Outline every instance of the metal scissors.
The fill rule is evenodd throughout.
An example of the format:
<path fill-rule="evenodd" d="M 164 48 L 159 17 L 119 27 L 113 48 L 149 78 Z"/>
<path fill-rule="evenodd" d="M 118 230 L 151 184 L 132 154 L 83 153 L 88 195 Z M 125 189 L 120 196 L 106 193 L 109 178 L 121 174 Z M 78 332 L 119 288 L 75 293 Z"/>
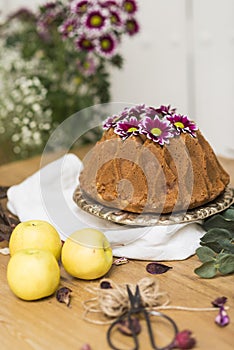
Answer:
<path fill-rule="evenodd" d="M 142 305 L 140 292 L 138 284 L 136 287 L 135 294 L 133 294 L 131 290 L 127 284 L 127 289 L 128 295 L 130 302 L 130 309 L 113 322 L 110 326 L 107 332 L 107 340 L 110 347 L 115 350 L 122 350 L 115 346 L 112 341 L 114 328 L 123 321 L 127 321 L 131 332 L 131 336 L 133 337 L 134 344 L 134 348 L 131 350 L 138 350 L 139 348 L 138 332 L 134 325 L 134 318 L 133 316 L 138 314 L 142 315 L 146 322 L 147 330 L 151 345 L 152 349 L 160 350 L 164 350 L 168 349 L 173 342 L 177 333 L 178 333 L 178 329 L 176 324 L 171 318 L 164 314 L 160 312 L 156 311 L 147 311 L 145 307 Z M 174 336 L 171 342 L 166 346 L 162 347 L 158 347 L 155 342 L 155 339 L 150 318 L 151 315 L 161 317 L 165 319 L 169 322 L 172 327 L 174 331 Z"/>

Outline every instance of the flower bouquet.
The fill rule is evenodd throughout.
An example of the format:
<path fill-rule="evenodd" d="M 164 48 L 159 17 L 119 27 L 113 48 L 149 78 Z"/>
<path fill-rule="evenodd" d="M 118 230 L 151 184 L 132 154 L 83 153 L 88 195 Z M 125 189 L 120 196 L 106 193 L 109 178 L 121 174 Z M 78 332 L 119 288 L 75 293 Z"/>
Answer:
<path fill-rule="evenodd" d="M 118 47 L 124 34 L 132 36 L 139 31 L 139 26 L 135 16 L 137 12 L 137 5 L 135 0 L 72 0 L 55 0 L 42 6 L 34 13 L 26 9 L 22 9 L 10 16 L 0 27 L 0 132 L 1 148 L 5 145 L 9 160 L 17 158 L 24 158 L 32 155 L 41 152 L 50 135 L 57 126 L 70 115 L 94 104 L 110 102 L 110 78 L 109 67 L 114 66 L 121 69 L 123 62 L 123 58 L 118 52 Z"/>

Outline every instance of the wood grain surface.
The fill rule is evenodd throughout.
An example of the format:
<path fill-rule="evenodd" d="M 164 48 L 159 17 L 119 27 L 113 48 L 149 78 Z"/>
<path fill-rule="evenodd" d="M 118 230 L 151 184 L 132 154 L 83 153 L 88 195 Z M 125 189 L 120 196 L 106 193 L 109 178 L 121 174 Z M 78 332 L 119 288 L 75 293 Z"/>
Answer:
<path fill-rule="evenodd" d="M 6 278 L 6 272 L 9 256 L 0 255 L 0 279 L 1 291 L 0 314 L 0 350 L 7 350 L 55 350 L 78 350 L 86 343 L 90 344 L 92 350 L 102 350 L 109 349 L 106 339 L 107 326 L 94 325 L 83 320 L 83 302 L 93 296 L 85 288 L 98 284 L 99 281 L 84 281 L 71 277 L 61 267 L 61 286 L 66 286 L 72 289 L 71 308 L 58 302 L 54 295 L 39 301 L 29 302 L 23 301 L 14 296 L 10 290 Z M 157 279 L 161 290 L 168 292 L 172 305 L 178 305 L 190 307 L 211 307 L 211 301 L 220 296 L 228 297 L 229 315 L 232 322 L 222 329 L 213 322 L 218 311 L 206 312 L 199 312 L 166 310 L 166 314 L 174 319 L 180 330 L 191 329 L 197 341 L 196 349 L 209 350 L 232 350 L 234 342 L 234 279 L 233 275 L 217 277 L 209 280 L 200 278 L 192 272 L 200 263 L 196 256 L 183 261 L 164 262 L 173 268 L 166 273 L 157 277 L 152 277 Z M 40 156 L 32 159 L 13 163 L 0 167 L 0 185 L 12 185 L 20 182 L 39 169 Z M 130 260 L 129 264 L 118 266 L 113 266 L 107 276 L 117 283 L 136 283 L 143 277 L 151 277 L 146 271 L 147 261 Z M 140 349 L 146 350 L 151 349 L 146 331 L 144 328 L 140 335 Z M 232 177 L 231 182 L 234 187 L 234 160 L 220 159 Z M 166 329 L 160 336 L 160 340 L 166 341 L 169 333 Z M 77 154 L 82 157 L 86 151 L 82 150 Z"/>

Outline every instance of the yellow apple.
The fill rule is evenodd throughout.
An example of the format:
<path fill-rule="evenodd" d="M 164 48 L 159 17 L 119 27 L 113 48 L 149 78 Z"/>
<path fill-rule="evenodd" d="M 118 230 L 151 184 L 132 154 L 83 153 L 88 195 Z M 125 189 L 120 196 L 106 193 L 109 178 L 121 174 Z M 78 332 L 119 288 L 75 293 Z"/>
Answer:
<path fill-rule="evenodd" d="M 39 249 L 47 249 L 53 253 L 57 260 L 60 258 L 61 249 L 62 245 L 60 237 L 56 229 L 49 223 L 45 221 L 41 220 L 31 220 L 29 221 L 22 222 L 16 226 L 12 233 L 10 239 L 9 244 L 10 256 L 14 255 L 18 251 L 22 249 L 32 248 Z"/>
<path fill-rule="evenodd" d="M 25 249 L 17 252 L 10 258 L 7 268 L 7 280 L 10 288 L 16 296 L 24 300 L 36 300 L 50 295 L 54 293 L 58 287 L 60 280 L 60 269 L 57 261 L 53 254 L 49 250 L 35 249 Z"/>
<path fill-rule="evenodd" d="M 69 274 L 73 276 L 81 279 L 90 280 L 95 279 L 101 277 L 108 272 L 112 265 L 113 257 L 112 250 L 108 241 L 104 234 L 96 229 L 86 228 L 77 231 L 70 235 L 66 240 L 63 245 L 61 253 L 61 257 L 62 263 L 65 269 Z"/>

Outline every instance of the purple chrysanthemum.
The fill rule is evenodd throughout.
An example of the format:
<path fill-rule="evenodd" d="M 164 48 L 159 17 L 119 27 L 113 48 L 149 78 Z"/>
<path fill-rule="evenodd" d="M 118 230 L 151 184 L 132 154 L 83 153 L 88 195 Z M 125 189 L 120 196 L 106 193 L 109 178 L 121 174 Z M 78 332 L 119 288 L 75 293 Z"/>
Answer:
<path fill-rule="evenodd" d="M 126 20 L 125 25 L 126 31 L 130 36 L 134 35 L 139 32 L 139 25 L 137 21 L 133 18 L 130 18 Z"/>
<path fill-rule="evenodd" d="M 194 137 L 196 136 L 195 131 L 199 130 L 198 129 L 196 125 L 196 124 L 189 120 L 190 119 L 186 116 L 180 115 L 174 115 L 170 116 L 171 115 L 167 116 L 168 121 L 169 120 L 176 130 L 178 134 L 187 132 L 188 133 L 192 135 Z"/>
<path fill-rule="evenodd" d="M 117 122 L 116 126 L 114 130 L 116 134 L 120 135 L 123 139 L 127 139 L 129 136 L 134 135 L 138 135 L 140 130 L 139 129 L 139 121 L 134 117 L 130 117 L 130 119 L 129 120 L 125 119 L 118 122 Z"/>
<path fill-rule="evenodd" d="M 113 8 L 118 8 L 119 6 L 119 5 L 116 1 L 112 0 L 105 0 L 107 1 L 102 1 L 100 2 L 100 6 L 110 9 Z"/>
<path fill-rule="evenodd" d="M 118 119 L 119 119 L 119 116 L 117 115 L 113 115 L 115 116 L 107 117 L 106 119 L 103 123 L 103 129 L 107 130 L 111 128 L 111 127 L 115 127 Z"/>
<path fill-rule="evenodd" d="M 102 56 L 110 58 L 111 57 L 115 54 L 116 49 L 117 39 L 113 36 L 115 35 L 107 34 L 105 35 L 104 35 L 99 38 L 99 42 L 98 51 Z"/>
<path fill-rule="evenodd" d="M 166 119 L 162 120 L 157 116 L 155 116 L 154 119 L 147 117 L 141 122 L 140 127 L 140 133 L 144 134 L 151 140 L 160 144 L 161 145 L 168 144 L 169 142 L 169 138 L 173 137 L 173 129 L 170 122 Z"/>
<path fill-rule="evenodd" d="M 116 11 L 112 10 L 114 11 L 110 11 L 110 21 L 113 26 L 121 27 L 119 26 L 121 26 L 123 22 L 120 16 L 120 13 Z"/>
<path fill-rule="evenodd" d="M 81 0 L 79 1 L 76 0 L 72 1 L 72 2 L 70 6 L 71 10 L 72 13 L 79 14 L 79 15 L 84 14 L 87 10 L 89 5 L 89 1 L 85 0 Z"/>
<path fill-rule="evenodd" d="M 163 116 L 168 115 L 174 115 L 176 111 L 176 109 L 175 108 L 171 108 L 171 106 L 170 105 L 166 106 L 165 105 L 161 105 L 160 107 L 155 109 L 157 113 Z"/>
<path fill-rule="evenodd" d="M 71 19 L 67 19 L 59 28 L 59 32 L 61 33 L 63 38 L 74 37 L 75 33 L 76 30 L 78 25 L 77 20 L 78 19 L 72 18 Z"/>
<path fill-rule="evenodd" d="M 90 52 L 91 51 L 93 51 L 95 47 L 94 41 L 87 37 L 83 35 L 84 36 L 82 36 L 76 40 L 76 45 L 78 49 Z"/>
<path fill-rule="evenodd" d="M 137 105 L 133 107 L 132 106 L 129 110 L 129 116 L 131 116 L 140 117 L 144 112 L 145 114 L 146 108 L 145 104 L 140 104 L 138 105 Z"/>
<path fill-rule="evenodd" d="M 137 4 L 135 0 L 123 0 L 123 4 L 122 4 L 124 11 L 125 11 L 129 14 L 131 14 L 131 15 L 137 11 Z"/>

